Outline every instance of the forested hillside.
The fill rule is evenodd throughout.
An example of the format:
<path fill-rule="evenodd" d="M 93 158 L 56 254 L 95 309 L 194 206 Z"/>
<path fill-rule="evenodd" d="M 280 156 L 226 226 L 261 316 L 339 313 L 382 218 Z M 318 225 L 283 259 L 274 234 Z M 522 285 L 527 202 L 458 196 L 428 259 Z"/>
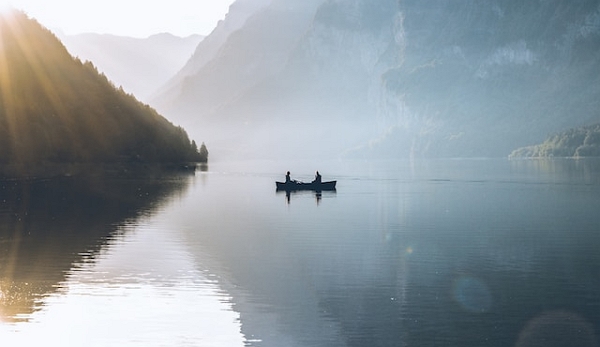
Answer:
<path fill-rule="evenodd" d="M 566 131 L 549 136 L 545 141 L 538 145 L 523 147 L 512 152 L 510 158 L 537 158 L 560 157 L 573 157 L 577 158 L 588 157 L 600 157 L 600 124 L 596 124 L 584 127 L 570 129 Z"/>
<path fill-rule="evenodd" d="M 89 62 L 83 63 L 70 55 L 58 39 L 34 20 L 17 10 L 0 15 L 0 163 L 32 168 L 47 163 L 150 162 L 185 162 L 207 160 L 200 156 L 196 145 L 182 128 L 175 126 L 150 107 L 139 102 L 132 96 L 116 88 Z"/>

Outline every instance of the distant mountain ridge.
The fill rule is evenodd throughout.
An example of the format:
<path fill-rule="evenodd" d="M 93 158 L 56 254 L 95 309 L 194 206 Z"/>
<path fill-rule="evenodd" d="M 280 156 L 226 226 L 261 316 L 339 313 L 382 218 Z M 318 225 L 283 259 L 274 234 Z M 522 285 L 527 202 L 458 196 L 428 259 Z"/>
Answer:
<path fill-rule="evenodd" d="M 314 155 L 323 150 L 355 156 L 405 157 L 410 156 L 449 157 L 506 156 L 515 148 L 539 142 L 550 133 L 599 121 L 600 69 L 600 3 L 596 0 L 561 1 L 557 0 L 494 0 L 483 2 L 472 0 L 434 0 L 425 2 L 416 0 L 324 0 L 320 1 L 272 0 L 267 6 L 256 10 L 238 29 L 231 33 L 201 69 L 180 77 L 171 90 L 151 102 L 164 114 L 186 126 L 193 133 L 224 126 L 222 143 L 230 143 L 234 138 L 239 144 L 232 152 L 261 155 L 265 151 Z M 220 136 L 216 130 L 206 136 Z M 187 66 L 195 64 L 192 57 Z"/>
<path fill-rule="evenodd" d="M 125 91 L 133 94 L 139 99 L 145 101 L 179 71 L 190 58 L 198 44 L 204 37 L 200 35 L 193 35 L 183 38 L 167 33 L 156 34 L 144 39 L 102 34 L 89 33 L 74 35 L 65 35 L 59 33 L 59 37 L 72 55 L 81 59 L 90 61 L 116 85 L 123 87 Z"/>
<path fill-rule="evenodd" d="M 185 65 L 182 64 L 180 70 L 170 78 L 168 82 L 161 86 L 152 97 L 152 101 L 156 103 L 167 103 L 181 91 L 180 84 L 189 76 L 197 74 L 206 64 L 213 60 L 230 35 L 242 27 L 250 17 L 268 5 L 272 0 L 238 0 L 230 6 L 230 10 L 225 20 L 220 21 L 208 37 L 197 45 L 192 56 L 188 60 Z"/>
<path fill-rule="evenodd" d="M 0 14 L 0 161 L 3 170 L 9 166 L 16 167 L 17 174 L 30 172 L 43 173 L 45 164 L 56 163 L 177 163 L 206 160 L 198 152 L 197 146 L 182 128 L 175 126 L 150 107 L 139 102 L 132 96 L 116 88 L 90 63 L 84 63 L 72 57 L 58 39 L 49 31 L 20 11 L 13 11 Z"/>

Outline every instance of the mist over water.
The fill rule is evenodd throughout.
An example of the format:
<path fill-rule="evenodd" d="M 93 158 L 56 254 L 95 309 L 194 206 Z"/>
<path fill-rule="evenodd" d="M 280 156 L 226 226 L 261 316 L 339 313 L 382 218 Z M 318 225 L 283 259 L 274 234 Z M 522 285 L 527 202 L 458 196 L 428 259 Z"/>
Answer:
<path fill-rule="evenodd" d="M 186 129 L 190 129 L 189 133 L 191 138 L 201 138 L 209 148 L 211 161 L 219 162 L 234 160 L 278 160 L 287 161 L 292 160 L 313 161 L 337 160 L 343 158 L 347 159 L 368 158 L 364 153 L 357 153 L 353 150 L 362 146 L 376 132 L 372 124 L 365 122 L 345 122 L 305 120 L 300 118 L 292 121 L 250 121 L 246 124 L 238 124 L 234 122 L 225 122 L 221 124 L 202 124 L 198 121 L 185 122 Z"/>

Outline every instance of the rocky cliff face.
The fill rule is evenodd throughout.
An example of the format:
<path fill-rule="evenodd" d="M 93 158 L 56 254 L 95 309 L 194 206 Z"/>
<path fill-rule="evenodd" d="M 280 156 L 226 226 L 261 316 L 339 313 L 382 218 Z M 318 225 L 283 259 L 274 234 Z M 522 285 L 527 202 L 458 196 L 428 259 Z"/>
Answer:
<path fill-rule="evenodd" d="M 589 0 L 566 2 L 558 0 L 493 0 L 488 2 L 448 0 L 419 1 L 415 0 L 323 0 L 319 1 L 273 0 L 269 5 L 257 11 L 222 43 L 217 53 L 199 73 L 187 76 L 169 105 L 158 105 L 167 115 L 186 122 L 192 120 L 199 127 L 208 124 L 240 125 L 234 138 L 248 149 L 257 144 L 256 139 L 269 136 L 274 143 L 285 143 L 282 152 L 298 149 L 311 154 L 325 147 L 339 153 L 351 149 L 352 155 L 413 156 L 504 156 L 517 147 L 541 141 L 548 133 L 597 121 L 600 61 L 600 2 Z M 263 148 L 270 142 L 262 139 Z"/>
<path fill-rule="evenodd" d="M 557 1 L 496 1 L 484 4 L 474 1 L 440 1 L 428 2 L 428 7 L 417 1 L 403 1 L 401 7 L 406 44 L 403 65 L 385 72 L 384 79 L 388 111 L 383 115 L 391 126 L 390 134 L 381 147 L 399 146 L 410 153 L 449 156 L 503 156 L 516 146 L 541 139 L 547 134 L 574 124 L 585 124 L 598 119 L 599 114 L 594 109 L 599 91 L 597 76 L 600 49 L 599 5 L 597 1 L 580 1 L 569 3 Z"/>

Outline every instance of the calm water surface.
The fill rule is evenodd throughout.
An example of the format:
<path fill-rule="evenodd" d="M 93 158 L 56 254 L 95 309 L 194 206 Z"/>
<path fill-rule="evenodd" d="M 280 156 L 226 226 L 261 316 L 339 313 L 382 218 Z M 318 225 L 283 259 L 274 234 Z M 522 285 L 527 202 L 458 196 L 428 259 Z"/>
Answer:
<path fill-rule="evenodd" d="M 193 175 L 157 175 L 141 178 L 99 176 L 28 182 L 0 181 L 0 341 L 3 345 L 96 346 L 599 346 L 600 328 L 600 162 L 591 160 L 519 161 L 495 160 L 445 160 L 437 161 L 365 162 L 291 163 L 271 162 L 218 163 Z M 296 179 L 309 180 L 317 168 L 325 180 L 337 179 L 337 192 L 276 193 L 274 184 L 288 169 Z"/>

